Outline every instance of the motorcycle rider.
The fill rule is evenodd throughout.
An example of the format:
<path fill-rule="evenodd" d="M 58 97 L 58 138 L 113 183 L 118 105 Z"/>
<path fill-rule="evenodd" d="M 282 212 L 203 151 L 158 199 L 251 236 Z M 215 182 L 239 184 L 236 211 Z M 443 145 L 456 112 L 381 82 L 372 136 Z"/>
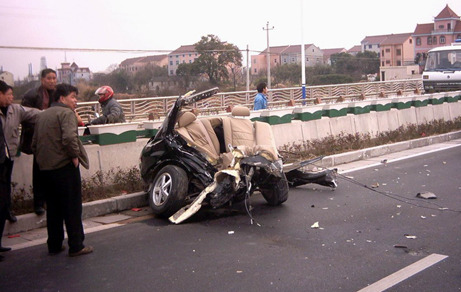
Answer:
<path fill-rule="evenodd" d="M 102 109 L 102 115 L 97 118 L 92 120 L 88 125 L 94 125 L 112 123 L 121 123 L 125 122 L 125 117 L 121 106 L 113 97 L 114 93 L 113 89 L 109 86 L 102 86 L 95 91 L 95 93 L 99 98 L 98 100 L 101 105 Z"/>

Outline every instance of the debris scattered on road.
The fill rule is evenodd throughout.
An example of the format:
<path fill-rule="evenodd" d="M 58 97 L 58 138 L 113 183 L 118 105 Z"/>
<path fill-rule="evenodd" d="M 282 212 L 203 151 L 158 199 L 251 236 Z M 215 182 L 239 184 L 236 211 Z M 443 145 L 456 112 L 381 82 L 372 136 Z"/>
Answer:
<path fill-rule="evenodd" d="M 372 184 L 371 187 L 374 188 L 378 188 L 379 187 L 379 183 L 375 182 L 377 183 Z"/>
<path fill-rule="evenodd" d="M 312 229 L 316 229 L 320 228 L 319 223 L 320 222 L 316 222 L 312 225 L 311 226 Z"/>
<path fill-rule="evenodd" d="M 229 236 L 230 235 L 234 234 L 234 231 L 228 231 Z"/>
<path fill-rule="evenodd" d="M 242 273 L 244 272 L 240 270 L 237 270 L 236 273 L 239 273 L 237 274 Z"/>
<path fill-rule="evenodd" d="M 20 237 L 20 234 L 16 234 L 12 235 L 9 235 L 8 238 L 15 238 Z"/>
<path fill-rule="evenodd" d="M 444 161 L 443 160 L 443 164 L 446 164 L 448 162 Z"/>
<path fill-rule="evenodd" d="M 131 210 L 135 212 L 138 212 L 142 210 L 142 208 L 132 208 Z"/>
<path fill-rule="evenodd" d="M 381 162 L 381 163 L 386 164 L 388 160 L 387 159 L 383 159 Z"/>
<path fill-rule="evenodd" d="M 407 246 L 398 244 L 396 244 L 395 243 L 394 248 L 409 248 Z"/>
<path fill-rule="evenodd" d="M 315 205 L 311 205 L 311 208 L 315 208 Z"/>
<path fill-rule="evenodd" d="M 328 209 L 328 207 L 324 207 L 321 209 L 326 210 Z"/>
<path fill-rule="evenodd" d="M 436 199 L 437 197 L 434 193 L 430 192 L 419 192 L 421 193 L 417 193 L 416 197 L 426 199 Z"/>
<path fill-rule="evenodd" d="M 416 239 L 417 237 L 413 235 L 405 234 L 404 236 L 408 239 Z"/>
<path fill-rule="evenodd" d="M 419 216 L 423 219 L 426 219 L 426 216 Z"/>
<path fill-rule="evenodd" d="M 401 205 L 397 205 L 397 208 L 401 208 Z"/>

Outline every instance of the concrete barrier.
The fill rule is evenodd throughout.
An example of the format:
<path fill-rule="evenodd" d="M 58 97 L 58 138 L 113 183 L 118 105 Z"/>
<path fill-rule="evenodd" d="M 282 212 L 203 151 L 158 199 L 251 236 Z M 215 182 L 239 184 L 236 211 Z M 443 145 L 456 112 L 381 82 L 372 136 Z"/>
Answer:
<path fill-rule="evenodd" d="M 449 121 L 461 116 L 461 100 L 452 96 L 459 96 L 461 92 L 453 93 L 440 93 L 429 95 L 414 95 L 356 102 L 346 102 L 335 104 L 323 104 L 301 108 L 297 107 L 291 108 L 293 118 L 300 117 L 300 119 L 279 123 L 280 119 L 272 127 L 277 147 L 301 143 L 308 140 L 321 139 L 331 135 L 360 133 L 369 134 L 374 137 L 380 133 L 395 130 L 402 126 L 410 124 L 423 124 L 435 120 L 443 119 Z M 138 166 L 141 150 L 147 142 L 148 138 L 142 138 L 132 142 L 108 145 L 85 145 L 90 161 L 90 170 L 81 169 L 82 177 L 89 178 L 99 171 L 106 172 L 117 168 L 126 169 Z M 12 180 L 15 184 L 16 191 L 22 188 L 26 194 L 30 191 L 32 172 L 32 156 L 23 154 L 15 160 Z M 287 109 L 275 109 L 274 113 L 282 117 L 287 116 Z M 270 111 L 264 111 L 264 118 L 270 119 Z M 255 118 L 259 115 L 261 111 L 253 111 Z M 301 116 L 304 114 L 314 114 L 310 116 Z M 367 107 L 372 110 L 374 105 L 374 110 L 367 111 Z M 358 106 L 359 110 L 355 110 Z"/>

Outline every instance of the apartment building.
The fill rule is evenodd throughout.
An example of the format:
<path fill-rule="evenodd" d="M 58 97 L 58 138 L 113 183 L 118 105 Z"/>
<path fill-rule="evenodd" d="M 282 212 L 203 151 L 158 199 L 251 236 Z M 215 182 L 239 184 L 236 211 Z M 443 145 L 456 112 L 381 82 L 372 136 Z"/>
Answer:
<path fill-rule="evenodd" d="M 449 45 L 457 39 L 461 39 L 461 21 L 459 16 L 447 5 L 435 18 L 433 23 L 417 24 L 414 33 L 411 35 L 414 43 L 414 55 L 423 55 L 433 48 L 442 46 Z"/>
<path fill-rule="evenodd" d="M 288 64 L 301 64 L 301 45 L 288 45 L 284 46 L 277 46 L 269 48 L 270 56 L 270 64 L 271 68 L 281 65 Z M 306 44 L 304 47 L 306 62 L 305 60 L 306 67 L 311 67 L 320 64 L 324 64 L 324 54 L 322 50 L 318 47 L 313 44 Z M 267 49 L 258 54 L 251 56 L 251 74 L 256 75 L 262 72 L 266 72 L 267 68 Z"/>
<path fill-rule="evenodd" d="M 199 55 L 195 48 L 195 45 L 183 45 L 169 54 L 168 55 L 168 75 L 170 76 L 174 76 L 176 75 L 176 71 L 178 68 L 179 64 L 186 63 L 193 63 L 199 56 Z"/>
<path fill-rule="evenodd" d="M 68 83 L 72 85 L 76 85 L 79 79 L 80 80 L 84 80 L 89 81 L 91 78 L 91 72 L 89 68 L 87 67 L 80 67 L 74 62 L 71 64 L 67 62 L 63 62 L 65 63 L 61 63 L 61 68 L 57 68 L 57 78 L 59 83 Z"/>
<path fill-rule="evenodd" d="M 394 34 L 388 35 L 386 39 L 380 43 L 380 50 L 381 48 L 380 57 L 380 73 L 381 81 L 413 78 L 417 78 L 419 73 L 419 66 L 414 63 L 414 48 L 412 36 L 412 33 L 403 33 L 401 34 Z"/>
<path fill-rule="evenodd" d="M 131 58 L 125 60 L 120 63 L 119 69 L 126 71 L 128 74 L 133 75 L 147 66 L 156 66 L 163 67 L 168 65 L 168 56 L 165 54 L 161 55 L 154 55 L 141 57 Z"/>

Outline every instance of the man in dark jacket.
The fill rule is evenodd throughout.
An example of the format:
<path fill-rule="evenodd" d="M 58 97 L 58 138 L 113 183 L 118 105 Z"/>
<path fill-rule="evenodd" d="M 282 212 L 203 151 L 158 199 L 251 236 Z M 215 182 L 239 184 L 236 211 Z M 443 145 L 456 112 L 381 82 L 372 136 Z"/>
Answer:
<path fill-rule="evenodd" d="M 41 83 L 40 87 L 27 91 L 22 99 L 22 105 L 25 106 L 35 108 L 42 110 L 48 109 L 52 101 L 52 95 L 56 87 L 57 81 L 56 72 L 51 69 L 44 69 L 41 73 Z M 42 180 L 40 176 L 40 172 L 34 156 L 33 163 L 33 177 L 32 181 L 34 198 L 34 210 L 37 215 L 42 215 L 44 212 L 44 204 L 45 200 L 43 190 Z M 22 126 L 21 143 L 20 150 L 27 154 L 32 154 L 31 146 L 32 138 L 34 131 L 34 126 L 27 123 L 23 123 Z"/>
<path fill-rule="evenodd" d="M 125 123 L 125 117 L 121 106 L 113 97 L 114 93 L 113 89 L 109 86 L 103 86 L 98 88 L 95 93 L 99 98 L 98 100 L 101 105 L 102 109 L 102 115 L 95 119 L 90 122 L 89 125 L 105 124 L 112 123 Z"/>
<path fill-rule="evenodd" d="M 69 256 L 78 256 L 93 252 L 92 246 L 85 247 L 83 243 L 85 237 L 82 222 L 82 199 L 81 180 L 79 163 L 88 168 L 88 157 L 77 133 L 78 124 L 75 112 L 78 91 L 76 87 L 66 84 L 58 84 L 53 97 L 54 101 L 50 108 L 41 113 L 37 117 L 32 144 L 32 148 L 44 182 L 44 190 L 46 195 L 47 211 L 48 250 L 51 255 L 59 253 L 64 250 L 63 242 L 64 238 L 63 220 L 65 222 L 68 238 Z"/>

